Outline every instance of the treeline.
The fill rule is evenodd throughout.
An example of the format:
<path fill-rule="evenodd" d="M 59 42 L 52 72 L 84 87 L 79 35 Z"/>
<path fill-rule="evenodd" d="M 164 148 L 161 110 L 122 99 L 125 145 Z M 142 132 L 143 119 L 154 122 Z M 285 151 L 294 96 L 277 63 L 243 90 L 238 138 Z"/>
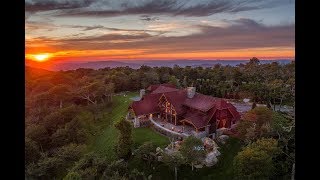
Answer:
<path fill-rule="evenodd" d="M 50 86 L 49 83 L 55 84 L 58 82 L 81 88 L 79 89 L 74 88 L 75 92 L 82 93 L 82 99 L 85 99 L 92 103 L 93 96 L 96 96 L 95 100 L 100 101 L 97 98 L 101 97 L 101 93 L 105 88 L 109 88 L 110 92 L 113 88 L 115 92 L 130 91 L 134 91 L 147 87 L 152 84 L 166 83 L 168 82 L 173 83 L 180 87 L 196 86 L 198 92 L 216 97 L 235 98 L 250 98 L 254 101 L 263 103 L 284 105 L 283 104 L 293 105 L 294 101 L 295 75 L 295 62 L 288 64 L 282 65 L 276 62 L 269 64 L 261 64 L 258 58 L 253 58 L 246 64 L 240 64 L 236 67 L 228 66 L 222 66 L 218 64 L 210 68 L 198 67 L 194 68 L 187 66 L 183 68 L 176 65 L 172 68 L 168 67 L 156 67 L 152 68 L 147 66 L 143 66 L 138 70 L 127 67 L 109 68 L 105 68 L 97 70 L 89 69 L 79 69 L 56 73 L 56 78 L 51 81 L 45 81 L 42 86 Z M 113 87 L 104 87 L 102 86 L 113 84 Z M 94 93 L 89 98 L 88 92 Z M 82 89 L 84 84 L 86 84 L 86 88 Z M 97 92 L 90 92 L 94 90 Z"/>
<path fill-rule="evenodd" d="M 120 67 L 111 69 L 107 68 L 97 70 L 85 69 L 79 69 L 75 71 L 67 71 L 63 73 L 70 75 L 75 74 L 75 78 L 92 77 L 103 80 L 105 84 L 113 83 L 115 92 L 130 91 L 135 91 L 147 87 L 152 84 L 167 83 L 167 82 L 175 84 L 179 87 L 195 86 L 198 92 L 211 96 L 236 99 L 249 98 L 254 102 L 267 104 L 272 107 L 277 104 L 281 106 L 284 104 L 294 106 L 295 80 L 295 62 L 288 64 L 282 65 L 276 62 L 269 64 L 261 64 L 257 58 L 252 58 L 248 64 L 241 64 L 235 67 L 229 66 L 222 66 L 218 64 L 210 68 L 197 67 L 193 68 L 189 66 L 183 68 L 176 65 L 172 68 L 168 67 L 153 67 L 143 66 L 139 69 L 132 69 L 128 67 Z"/>

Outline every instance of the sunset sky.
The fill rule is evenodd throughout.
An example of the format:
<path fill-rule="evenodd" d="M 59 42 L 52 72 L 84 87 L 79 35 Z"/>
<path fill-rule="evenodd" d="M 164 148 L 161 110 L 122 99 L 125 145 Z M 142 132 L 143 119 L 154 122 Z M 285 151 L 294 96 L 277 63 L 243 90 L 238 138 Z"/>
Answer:
<path fill-rule="evenodd" d="M 246 59 L 256 56 L 261 59 L 295 58 L 295 0 L 289 0 L 152 0 L 45 0 L 25 0 L 25 27 L 26 61 L 46 61 L 52 63 L 74 61 L 129 60 L 139 60 L 150 59 L 154 60 L 177 59 Z"/>

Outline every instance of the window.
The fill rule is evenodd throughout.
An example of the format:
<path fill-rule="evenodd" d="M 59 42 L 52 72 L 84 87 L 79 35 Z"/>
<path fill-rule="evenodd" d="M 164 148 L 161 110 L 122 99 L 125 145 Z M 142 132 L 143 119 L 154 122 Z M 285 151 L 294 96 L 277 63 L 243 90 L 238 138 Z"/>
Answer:
<path fill-rule="evenodd" d="M 226 119 L 223 119 L 222 122 L 222 126 L 225 127 L 227 126 L 225 126 L 226 124 Z"/>

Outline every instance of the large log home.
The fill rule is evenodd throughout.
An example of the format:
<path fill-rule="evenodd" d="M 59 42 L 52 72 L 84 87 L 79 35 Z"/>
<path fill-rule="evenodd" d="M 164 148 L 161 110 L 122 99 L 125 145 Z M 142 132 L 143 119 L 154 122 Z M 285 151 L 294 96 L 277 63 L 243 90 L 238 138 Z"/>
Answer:
<path fill-rule="evenodd" d="M 197 93 L 195 87 L 190 87 L 183 89 L 177 89 L 174 85 L 168 84 L 163 84 L 159 85 L 152 85 L 147 88 L 147 94 L 144 90 L 140 91 L 140 100 L 135 101 L 130 105 L 129 109 L 136 122 L 143 118 L 148 119 L 154 117 L 160 118 L 167 122 L 177 125 L 186 125 L 194 127 L 196 132 L 205 131 L 209 134 L 215 133 L 217 129 L 224 128 L 229 128 L 240 119 L 240 115 L 232 104 L 220 98 L 213 97 Z"/>

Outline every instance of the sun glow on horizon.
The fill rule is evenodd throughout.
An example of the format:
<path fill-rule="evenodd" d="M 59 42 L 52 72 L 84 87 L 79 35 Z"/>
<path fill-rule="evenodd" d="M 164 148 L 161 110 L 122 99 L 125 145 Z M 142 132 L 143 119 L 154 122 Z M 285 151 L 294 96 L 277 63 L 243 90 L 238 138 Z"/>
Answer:
<path fill-rule="evenodd" d="M 33 60 L 40 62 L 42 62 L 46 61 L 50 58 L 50 54 L 46 53 L 44 54 L 37 54 L 31 55 Z"/>

